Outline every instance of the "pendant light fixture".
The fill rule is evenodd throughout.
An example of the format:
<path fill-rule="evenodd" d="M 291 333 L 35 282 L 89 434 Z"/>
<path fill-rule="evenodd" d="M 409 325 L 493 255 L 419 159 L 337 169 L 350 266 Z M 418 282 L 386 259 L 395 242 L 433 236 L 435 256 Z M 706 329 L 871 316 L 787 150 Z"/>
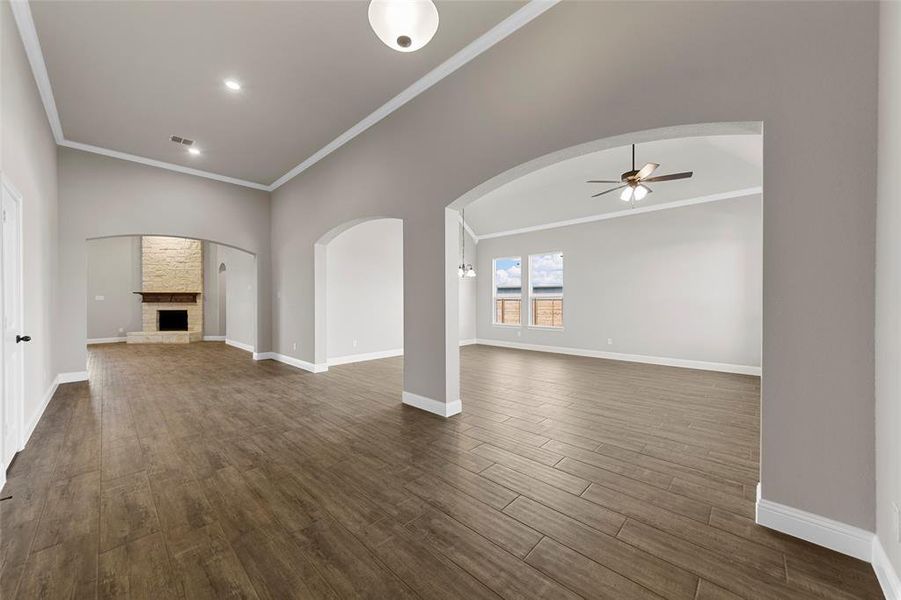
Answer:
<path fill-rule="evenodd" d="M 439 23 L 438 11 L 432 0 L 371 0 L 368 11 L 370 25 L 380 40 L 392 49 L 402 52 L 413 52 L 425 46 L 435 34 Z"/>
<path fill-rule="evenodd" d="M 458 276 L 461 278 L 472 278 L 476 277 L 476 272 L 472 264 L 467 264 L 465 260 L 465 208 L 461 212 L 460 237 L 461 258 L 461 262 L 458 268 Z"/>

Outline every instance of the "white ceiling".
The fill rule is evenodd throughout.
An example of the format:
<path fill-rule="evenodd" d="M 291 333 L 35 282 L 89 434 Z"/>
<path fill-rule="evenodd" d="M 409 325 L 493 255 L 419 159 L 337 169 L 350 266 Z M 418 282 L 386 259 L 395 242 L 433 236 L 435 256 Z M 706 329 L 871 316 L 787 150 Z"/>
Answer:
<path fill-rule="evenodd" d="M 30 7 L 66 140 L 267 185 L 310 157 L 431 70 L 523 6 L 522 1 L 437 1 L 441 24 L 435 37 L 423 50 L 400 54 L 381 43 L 369 27 L 366 1 L 272 2 L 57 1 L 31 0 Z M 167 139 L 173 134 L 194 139 L 202 154 L 195 157 Z M 223 87 L 224 78 L 234 78 L 244 85 L 242 92 L 232 94 Z"/>
<path fill-rule="evenodd" d="M 520 177 L 488 193 L 467 206 L 465 213 L 467 225 L 479 236 L 488 235 L 622 211 L 631 209 L 629 203 L 621 201 L 617 192 L 595 198 L 590 196 L 618 184 L 586 184 L 591 179 L 619 179 L 621 174 L 631 168 L 631 147 L 625 146 L 605 150 L 562 161 Z M 680 138 L 638 144 L 636 154 L 637 169 L 647 162 L 660 163 L 654 176 L 691 170 L 695 173 L 691 179 L 647 184 L 654 191 L 643 200 L 635 203 L 635 208 L 656 206 L 701 198 L 727 196 L 734 191 L 758 188 L 762 185 L 762 136 L 755 134 Z"/>

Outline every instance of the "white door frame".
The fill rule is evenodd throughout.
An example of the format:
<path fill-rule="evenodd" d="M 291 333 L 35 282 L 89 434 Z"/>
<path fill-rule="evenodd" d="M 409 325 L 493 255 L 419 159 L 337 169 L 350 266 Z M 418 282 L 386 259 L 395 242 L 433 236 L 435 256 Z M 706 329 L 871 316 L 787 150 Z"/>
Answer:
<path fill-rule="evenodd" d="M 18 282 L 19 292 L 17 301 L 19 305 L 20 324 L 24 327 L 25 306 L 24 301 L 24 256 L 23 221 L 24 205 L 23 196 L 8 178 L 5 173 L 0 173 L 0 186 L 16 200 L 18 211 L 18 269 L 19 273 Z M 19 392 L 18 398 L 14 399 L 14 407 L 15 421 L 17 425 L 15 434 L 16 438 L 16 446 L 19 452 L 25 448 L 26 440 L 24 407 L 25 389 L 25 350 L 23 347 L 18 376 L 19 382 L 18 388 Z M 6 356 L 2 344 L 0 344 L 0 373 L 5 373 L 5 364 Z M 5 469 L 9 466 L 1 463 L 3 471 L 1 475 L 5 480 Z M 0 303 L 3 299 L 2 287 L 0 287 Z M 2 273 L 0 273 L 0 286 L 2 286 Z M 0 393 L 4 393 L 1 388 Z"/>

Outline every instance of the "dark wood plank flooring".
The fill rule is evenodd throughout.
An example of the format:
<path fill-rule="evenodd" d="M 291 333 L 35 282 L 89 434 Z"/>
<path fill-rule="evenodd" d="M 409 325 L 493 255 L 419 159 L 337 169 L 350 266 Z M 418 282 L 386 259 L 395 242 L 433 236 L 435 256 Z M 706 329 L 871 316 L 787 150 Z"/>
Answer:
<path fill-rule="evenodd" d="M 254 363 L 247 353 L 214 342 L 184 346 L 91 346 L 89 353 L 90 382 L 61 386 L 10 473 L 0 506 L 0 596 L 4 598 L 466 598 L 749 599 L 882 597 L 869 565 L 754 525 L 753 518 L 758 465 L 759 379 L 752 377 L 475 346 L 462 349 L 464 414 L 447 420 L 401 405 L 402 358 L 340 366 L 318 376 L 270 361 Z"/>

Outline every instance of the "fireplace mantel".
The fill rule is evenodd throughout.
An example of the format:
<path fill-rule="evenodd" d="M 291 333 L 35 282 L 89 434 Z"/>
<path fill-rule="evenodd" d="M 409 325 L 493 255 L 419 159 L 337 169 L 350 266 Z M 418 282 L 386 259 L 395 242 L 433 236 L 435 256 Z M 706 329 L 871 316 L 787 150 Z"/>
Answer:
<path fill-rule="evenodd" d="M 157 291 L 153 292 L 132 292 L 142 296 L 142 303 L 197 303 L 197 297 L 202 292 L 178 292 Z"/>

